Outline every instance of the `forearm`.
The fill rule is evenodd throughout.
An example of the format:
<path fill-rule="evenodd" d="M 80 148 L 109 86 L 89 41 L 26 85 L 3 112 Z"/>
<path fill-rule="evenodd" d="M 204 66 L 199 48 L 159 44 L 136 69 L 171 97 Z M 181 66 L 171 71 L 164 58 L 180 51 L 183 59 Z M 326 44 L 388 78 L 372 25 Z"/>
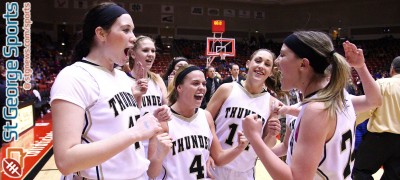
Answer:
<path fill-rule="evenodd" d="M 272 152 L 279 157 L 285 156 L 287 153 L 287 146 L 285 146 L 285 143 L 280 143 L 278 144 L 271 149 Z"/>
<path fill-rule="evenodd" d="M 382 98 L 380 94 L 380 90 L 378 85 L 372 77 L 368 70 L 367 66 L 364 63 L 364 66 L 357 68 L 355 68 L 361 80 L 364 91 L 365 94 L 367 98 L 366 99 L 368 104 L 374 107 L 376 107 L 382 104 Z"/>
<path fill-rule="evenodd" d="M 227 164 L 236 158 L 244 149 L 238 148 L 240 147 L 234 147 L 236 148 L 225 149 L 227 150 L 222 150 L 217 154 L 211 154 L 212 158 L 213 158 L 216 165 L 218 166 L 222 166 Z"/>
<path fill-rule="evenodd" d="M 137 103 L 137 107 L 140 108 L 142 107 L 142 95 L 134 95 L 134 97 Z"/>
<path fill-rule="evenodd" d="M 291 170 L 289 166 L 287 165 L 272 152 L 263 141 L 261 138 L 250 141 L 251 144 L 259 158 L 273 179 L 293 179 Z"/>
<path fill-rule="evenodd" d="M 264 143 L 270 148 L 274 147 L 276 144 L 277 140 L 275 136 L 273 135 L 266 135 L 264 138 Z"/>
<path fill-rule="evenodd" d="M 141 140 L 141 135 L 138 133 L 133 133 L 127 130 L 114 135 L 106 139 L 91 143 L 87 144 L 78 144 L 68 148 L 65 148 L 65 150 L 61 150 L 62 143 L 56 143 L 64 140 L 63 139 L 55 137 L 54 142 L 55 156 L 57 164 L 58 169 L 64 174 L 68 174 L 96 166 L 108 160 L 114 156 L 127 148 L 134 143 Z"/>
<path fill-rule="evenodd" d="M 155 179 L 161 172 L 162 168 L 163 158 L 162 158 L 155 157 L 150 159 L 150 163 L 147 173 L 150 179 Z"/>

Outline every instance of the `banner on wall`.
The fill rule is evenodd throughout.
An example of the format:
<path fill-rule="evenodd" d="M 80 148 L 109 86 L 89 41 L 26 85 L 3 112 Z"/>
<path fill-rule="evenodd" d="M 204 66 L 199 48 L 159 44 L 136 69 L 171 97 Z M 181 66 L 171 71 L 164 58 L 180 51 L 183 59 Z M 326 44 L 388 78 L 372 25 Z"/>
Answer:
<path fill-rule="evenodd" d="M 74 8 L 77 9 L 87 9 L 88 6 L 88 2 L 85 0 L 74 0 Z"/>
<path fill-rule="evenodd" d="M 174 15 L 161 15 L 161 22 L 164 23 L 174 23 Z"/>
<path fill-rule="evenodd" d="M 219 16 L 220 15 L 219 10 L 218 8 L 208 8 L 208 15 L 211 16 Z"/>
<path fill-rule="evenodd" d="M 162 5 L 161 8 L 161 12 L 164 13 L 171 13 L 169 14 L 174 13 L 174 6 L 170 5 Z"/>
<path fill-rule="evenodd" d="M 239 10 L 239 14 L 238 14 L 240 18 L 250 18 L 250 11 L 248 10 Z"/>
<path fill-rule="evenodd" d="M 254 14 L 254 18 L 257 19 L 265 19 L 265 12 L 261 11 L 255 11 Z"/>
<path fill-rule="evenodd" d="M 54 0 L 54 4 L 55 8 L 68 8 L 68 0 Z"/>
<path fill-rule="evenodd" d="M 135 12 L 142 12 L 143 10 L 143 5 L 138 3 L 130 3 L 129 8 L 130 11 Z"/>
<path fill-rule="evenodd" d="M 236 13 L 235 15 L 235 10 L 233 9 L 224 9 L 223 13 L 225 17 L 235 17 Z"/>
<path fill-rule="evenodd" d="M 203 15 L 203 7 L 192 7 L 191 10 L 191 14 L 194 15 Z"/>

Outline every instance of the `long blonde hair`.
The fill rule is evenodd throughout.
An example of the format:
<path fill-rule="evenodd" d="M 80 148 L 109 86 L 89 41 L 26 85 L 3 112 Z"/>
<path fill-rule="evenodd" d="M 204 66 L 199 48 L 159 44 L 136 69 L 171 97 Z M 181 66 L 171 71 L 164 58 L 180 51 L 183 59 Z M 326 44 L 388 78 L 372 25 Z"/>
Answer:
<path fill-rule="evenodd" d="M 325 33 L 313 31 L 299 31 L 293 33 L 296 37 L 320 55 L 325 58 L 327 62 L 331 65 L 330 74 L 330 78 L 329 82 L 323 89 L 319 90 L 317 98 L 311 98 L 313 99 L 306 98 L 302 103 L 313 102 L 324 102 L 326 110 L 327 108 L 329 117 L 333 117 L 336 113 L 336 111 L 344 109 L 345 102 L 344 97 L 344 89 L 346 85 L 348 78 L 350 74 L 350 68 L 346 60 L 343 56 L 338 53 L 334 51 L 334 47 L 332 42 L 328 35 L 325 34 Z M 320 75 L 316 73 L 315 76 L 322 76 L 322 78 L 326 78 L 326 76 L 329 76 L 329 71 L 325 71 L 325 74 Z"/>
<path fill-rule="evenodd" d="M 141 35 L 142 36 L 138 36 L 136 39 L 135 46 L 134 44 L 133 50 L 137 50 L 137 48 L 141 46 L 141 44 L 145 39 L 149 39 L 151 41 L 155 44 L 155 41 L 151 38 L 150 37 Z M 150 71 L 150 68 L 147 73 L 147 74 L 150 78 L 151 79 L 156 82 L 157 82 L 157 75 L 153 72 Z M 135 59 L 130 56 L 129 57 L 129 67 L 132 71 L 135 65 Z"/>

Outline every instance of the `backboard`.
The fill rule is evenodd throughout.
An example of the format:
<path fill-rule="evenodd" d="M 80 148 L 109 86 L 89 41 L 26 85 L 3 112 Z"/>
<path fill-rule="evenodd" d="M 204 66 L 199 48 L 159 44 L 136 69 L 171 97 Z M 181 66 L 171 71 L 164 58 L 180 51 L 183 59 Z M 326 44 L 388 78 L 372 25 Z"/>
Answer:
<path fill-rule="evenodd" d="M 235 39 L 233 38 L 224 38 L 212 37 L 208 37 L 207 40 L 206 51 L 206 55 L 209 56 L 219 56 L 223 57 L 223 60 L 226 57 L 235 57 L 236 53 L 235 48 Z"/>

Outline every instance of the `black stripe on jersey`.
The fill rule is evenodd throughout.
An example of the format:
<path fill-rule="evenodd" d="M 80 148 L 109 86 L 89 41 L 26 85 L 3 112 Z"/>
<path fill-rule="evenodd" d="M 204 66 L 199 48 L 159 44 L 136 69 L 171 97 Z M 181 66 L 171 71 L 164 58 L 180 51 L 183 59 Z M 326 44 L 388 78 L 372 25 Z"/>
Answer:
<path fill-rule="evenodd" d="M 329 180 L 329 179 L 318 167 L 317 172 L 318 170 L 317 174 L 319 174 L 321 178 L 323 178 L 325 180 Z"/>
<path fill-rule="evenodd" d="M 171 108 L 173 107 L 169 106 L 172 113 L 182 116 L 182 115 L 177 112 L 173 109 Z M 195 113 L 197 113 L 198 109 L 197 107 L 195 110 Z"/>
<path fill-rule="evenodd" d="M 324 147 L 323 157 L 318 166 L 318 167 L 322 165 L 321 164 L 325 161 L 326 157 L 326 144 L 325 142 Z"/>
<path fill-rule="evenodd" d="M 97 179 L 100 180 L 99 166 L 96 166 L 96 171 Z"/>
<path fill-rule="evenodd" d="M 99 65 L 92 62 L 88 61 L 84 59 L 78 61 L 80 62 L 87 63 L 88 64 L 96 66 L 100 66 Z"/>
<path fill-rule="evenodd" d="M 265 88 L 263 88 L 262 92 L 260 94 L 268 92 L 269 91 Z M 245 89 L 245 88 L 242 83 L 238 83 L 241 87 Z"/>
<path fill-rule="evenodd" d="M 163 178 L 162 176 L 162 180 L 165 180 L 167 175 L 167 171 L 165 167 L 163 165 L 162 168 L 164 169 L 164 173 L 165 171 Z"/>
<path fill-rule="evenodd" d="M 87 143 L 90 143 L 90 141 L 89 141 L 83 137 L 80 138 Z"/>
<path fill-rule="evenodd" d="M 83 136 L 87 128 L 89 123 L 88 118 L 88 116 L 86 112 L 85 115 L 85 125 L 82 132 L 82 134 Z"/>

